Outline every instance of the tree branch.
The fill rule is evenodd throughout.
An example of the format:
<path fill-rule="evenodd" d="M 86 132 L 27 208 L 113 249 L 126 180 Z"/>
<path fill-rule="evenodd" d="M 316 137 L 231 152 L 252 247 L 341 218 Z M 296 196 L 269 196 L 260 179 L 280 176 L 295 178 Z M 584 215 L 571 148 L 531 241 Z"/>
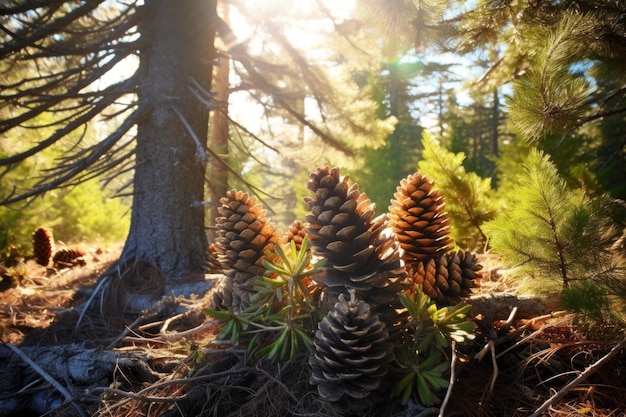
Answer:
<path fill-rule="evenodd" d="M 0 205 L 5 205 L 28 199 L 45 193 L 46 192 L 60 187 L 68 181 L 78 175 L 84 170 L 90 167 L 94 164 L 109 150 L 114 146 L 117 142 L 139 119 L 147 109 L 140 107 L 121 124 L 118 129 L 98 144 L 91 147 L 89 155 L 70 164 L 56 168 L 61 172 L 55 172 L 54 177 L 48 176 L 43 179 L 32 189 L 24 193 L 8 197 L 0 201 Z"/>
<path fill-rule="evenodd" d="M 122 83 L 111 86 L 103 91 L 110 91 L 112 94 L 103 94 L 102 100 L 94 104 L 93 108 L 78 118 L 75 119 L 35 146 L 23 152 L 6 158 L 0 159 L 0 166 L 10 167 L 34 155 L 40 151 L 47 148 L 66 135 L 97 116 L 101 111 L 110 105 L 118 98 L 126 93 L 124 86 L 134 84 L 136 78 L 134 77 Z"/>
<path fill-rule="evenodd" d="M 16 41 L 5 43 L 3 47 L 0 47 L 0 57 L 2 58 L 27 47 L 43 48 L 35 44 L 36 42 L 56 33 L 57 33 L 63 28 L 75 21 L 87 15 L 102 4 L 105 0 L 93 0 L 82 3 L 83 5 L 62 16 L 46 26 L 39 27 L 32 31 L 27 30 L 23 31 L 32 33 L 24 33 L 18 32 L 12 34 Z"/>

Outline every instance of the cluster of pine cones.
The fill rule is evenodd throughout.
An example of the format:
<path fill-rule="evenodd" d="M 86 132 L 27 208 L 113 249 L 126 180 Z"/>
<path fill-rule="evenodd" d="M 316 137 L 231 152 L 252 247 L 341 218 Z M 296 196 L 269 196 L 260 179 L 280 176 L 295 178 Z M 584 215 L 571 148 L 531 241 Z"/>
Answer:
<path fill-rule="evenodd" d="M 311 174 L 307 187 L 314 194 L 304 199 L 310 211 L 305 223 L 297 222 L 282 236 L 268 220 L 265 212 L 252 196 L 233 190 L 221 199 L 220 217 L 216 219 L 218 234 L 215 247 L 218 259 L 227 276 L 216 293 L 215 308 L 242 310 L 250 306 L 253 292 L 252 279 L 264 273 L 263 260 L 275 246 L 293 240 L 298 244 L 307 235 L 313 256 L 326 259 L 326 263 L 312 278 L 321 291 L 319 308 L 327 313 L 314 335 L 315 352 L 309 360 L 312 371 L 310 382 L 316 385 L 321 397 L 357 413 L 376 399 L 385 386 L 383 382 L 393 355 L 393 340 L 406 322 L 407 314 L 400 301 L 399 294 L 413 292 L 418 284 L 438 305 L 450 305 L 469 295 L 481 268 L 473 253 L 452 250 L 453 243 L 449 236 L 450 227 L 443 196 L 426 177 L 417 173 L 403 180 L 398 187 L 388 213 L 376 217 L 374 204 L 336 168 L 323 167 Z"/>
<path fill-rule="evenodd" d="M 60 269 L 81 265 L 85 265 L 84 257 L 85 253 L 81 250 L 77 248 L 62 248 L 55 251 L 55 242 L 51 231 L 44 227 L 38 227 L 32 235 L 34 257 L 36 262 L 43 266 L 48 266 L 52 260 L 53 268 Z"/>

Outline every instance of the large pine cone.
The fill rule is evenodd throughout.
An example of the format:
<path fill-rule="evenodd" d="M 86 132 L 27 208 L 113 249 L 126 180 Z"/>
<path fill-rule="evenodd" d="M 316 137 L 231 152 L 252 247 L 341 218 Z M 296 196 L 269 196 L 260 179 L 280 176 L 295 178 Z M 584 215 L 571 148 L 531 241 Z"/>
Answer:
<path fill-rule="evenodd" d="M 266 217 L 266 210 L 256 203 L 256 199 L 241 191 L 231 190 L 219 201 L 223 204 L 218 209 L 220 216 L 216 220 L 218 234 L 216 245 L 218 252 L 218 260 L 225 270 L 226 277 L 221 286 L 216 292 L 216 308 L 227 308 L 232 306 L 236 309 L 242 310 L 250 306 L 250 296 L 254 294 L 252 281 L 254 277 L 263 275 L 265 270 L 262 264 L 265 251 L 272 251 L 279 239 L 280 235 Z"/>
<path fill-rule="evenodd" d="M 54 239 L 51 231 L 44 227 L 38 227 L 34 232 L 32 236 L 34 256 L 37 263 L 43 266 L 47 266 L 51 260 L 54 249 Z"/>
<path fill-rule="evenodd" d="M 315 354 L 308 360 L 313 370 L 309 383 L 317 385 L 319 395 L 326 400 L 357 412 L 368 406 L 368 402 L 376 400 L 373 393 L 383 390 L 382 381 L 388 370 L 388 364 L 392 359 L 392 345 L 388 340 L 388 334 L 385 324 L 379 320 L 378 316 L 372 313 L 368 304 L 356 298 L 356 292 L 350 289 L 350 299 L 346 300 L 344 294 L 340 295 L 337 303 L 334 307 L 319 324 L 314 338 Z"/>
<path fill-rule="evenodd" d="M 474 254 L 469 252 L 457 251 L 459 252 L 449 252 L 444 254 L 438 258 L 434 258 L 414 264 L 410 274 L 416 284 L 422 285 L 424 293 L 426 294 L 438 304 L 443 305 L 449 305 L 457 302 L 462 298 L 470 296 L 471 289 L 476 286 L 475 279 L 480 277 L 480 270 L 482 266 L 476 263 L 476 258 Z"/>
<path fill-rule="evenodd" d="M 327 259 L 327 264 L 312 278 L 325 287 L 323 297 L 327 308 L 332 307 L 338 300 L 340 294 L 348 295 L 348 290 L 355 289 L 358 298 L 368 303 L 374 312 L 391 327 L 400 320 L 396 312 L 402 308 L 397 294 L 407 288 L 406 274 L 400 258 L 399 244 L 391 230 L 386 226 L 386 217 L 380 216 L 374 219 L 375 206 L 364 193 L 360 193 L 356 184 L 349 186 L 347 176 L 340 177 L 338 168 L 320 168 L 312 175 L 307 187 L 316 194 L 305 199 L 311 211 L 307 218 L 311 247 L 314 254 Z"/>
<path fill-rule="evenodd" d="M 77 266 L 83 266 L 87 263 L 84 258 L 85 252 L 80 249 L 76 248 L 65 248 L 57 251 L 54 255 L 52 259 L 54 267 L 58 269 L 65 268 L 71 268 Z"/>
<path fill-rule="evenodd" d="M 407 265 L 435 258 L 449 250 L 452 242 L 449 236 L 450 228 L 450 219 L 445 209 L 444 197 L 439 190 L 433 189 L 434 183 L 418 172 L 402 180 L 396 192 L 389 208 L 389 217 L 390 225 L 397 236 L 404 251 L 404 259 Z"/>

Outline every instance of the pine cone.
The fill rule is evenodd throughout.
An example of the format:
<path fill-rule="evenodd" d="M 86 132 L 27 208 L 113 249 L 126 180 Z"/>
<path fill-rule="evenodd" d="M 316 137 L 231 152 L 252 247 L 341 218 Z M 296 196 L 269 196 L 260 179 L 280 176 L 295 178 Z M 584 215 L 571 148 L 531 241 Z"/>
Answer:
<path fill-rule="evenodd" d="M 256 276 L 262 276 L 265 271 L 262 262 L 265 251 L 272 251 L 280 235 L 266 218 L 266 212 L 260 205 L 256 203 L 256 199 L 241 191 L 231 190 L 220 200 L 222 205 L 218 210 L 222 217 L 216 219 L 218 234 L 216 245 L 218 252 L 218 260 L 225 270 L 226 278 L 216 293 L 216 307 L 232 307 L 242 310 L 250 306 L 250 296 L 254 293 L 252 279 Z"/>
<path fill-rule="evenodd" d="M 482 265 L 478 264 L 476 259 L 476 255 L 468 251 L 458 251 L 455 253 L 447 253 L 448 260 L 449 282 L 450 290 L 448 294 L 450 296 L 458 295 L 458 297 L 468 297 L 471 293 L 471 289 L 477 286 L 475 279 L 480 278 L 481 274 Z"/>
<path fill-rule="evenodd" d="M 402 180 L 396 192 L 389 208 L 389 217 L 390 225 L 397 236 L 404 251 L 404 259 L 407 264 L 424 261 L 436 257 L 448 251 L 452 242 L 448 235 L 450 231 L 450 220 L 445 208 L 444 198 L 440 191 L 432 188 L 434 183 L 419 173 L 415 173 Z"/>
<path fill-rule="evenodd" d="M 374 393 L 383 389 L 382 382 L 388 370 L 387 364 L 392 360 L 392 345 L 388 340 L 388 333 L 385 325 L 376 315 L 371 312 L 368 304 L 356 298 L 356 290 L 350 290 L 350 299 L 346 300 L 344 294 L 340 295 L 337 303 L 334 307 L 319 324 L 314 338 L 315 353 L 309 360 L 312 370 L 310 383 L 316 385 L 320 396 L 326 400 L 354 411 L 359 411 L 367 407 L 367 403 L 375 400 Z"/>
<path fill-rule="evenodd" d="M 348 176 L 340 177 L 338 168 L 320 168 L 312 175 L 307 187 L 316 194 L 305 199 L 311 211 L 307 217 L 308 227 L 307 232 L 310 237 L 311 249 L 315 255 L 326 258 L 327 263 L 313 279 L 325 287 L 323 297 L 327 308 L 332 307 L 338 300 L 340 294 L 348 295 L 348 290 L 356 289 L 357 297 L 370 305 L 374 313 L 379 315 L 390 328 L 400 320 L 396 312 L 402 309 L 398 294 L 408 287 L 405 271 L 400 258 L 399 244 L 391 230 L 387 227 L 385 215 L 374 218 L 375 206 L 364 193 L 359 193 L 357 185 L 348 186 Z"/>
<path fill-rule="evenodd" d="M 34 256 L 37 263 L 43 266 L 47 266 L 51 259 L 52 255 L 54 251 L 54 239 L 51 231 L 44 227 L 38 227 L 34 232 L 32 236 Z"/>
<path fill-rule="evenodd" d="M 445 266 L 441 268 L 436 259 L 431 259 L 415 263 L 411 265 L 409 274 L 412 278 L 415 284 L 422 285 L 424 294 L 428 295 L 431 299 L 439 303 L 445 302 L 445 298 L 436 280 L 439 279 L 441 283 L 447 283 L 447 270 Z"/>
<path fill-rule="evenodd" d="M 471 288 L 476 286 L 474 279 L 480 277 L 479 271 L 483 267 L 475 262 L 475 255 L 469 252 L 457 251 L 459 252 L 448 252 L 435 259 L 431 259 L 414 264 L 410 275 L 416 284 L 422 285 L 424 293 L 433 299 L 438 305 L 448 305 L 456 303 L 462 298 L 470 296 Z"/>
<path fill-rule="evenodd" d="M 86 263 L 84 258 L 85 252 L 77 248 L 59 249 L 54 255 L 52 259 L 54 267 L 58 269 L 63 268 L 70 268 L 76 266 L 84 266 Z"/>
<path fill-rule="evenodd" d="M 290 241 L 294 241 L 297 250 L 300 251 L 301 247 L 303 241 L 306 236 L 306 226 L 303 222 L 296 220 L 291 225 L 288 231 L 284 233 L 279 242 L 284 245 L 288 245 Z"/>

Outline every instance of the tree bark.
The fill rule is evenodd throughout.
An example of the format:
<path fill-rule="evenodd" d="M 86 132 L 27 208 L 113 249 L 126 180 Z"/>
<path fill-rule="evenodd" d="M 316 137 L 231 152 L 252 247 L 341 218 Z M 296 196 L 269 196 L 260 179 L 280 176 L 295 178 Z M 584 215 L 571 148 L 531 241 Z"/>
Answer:
<path fill-rule="evenodd" d="M 216 69 L 215 80 L 215 98 L 217 102 L 216 109 L 213 114 L 213 121 L 211 135 L 211 146 L 213 151 L 217 154 L 223 157 L 223 160 L 213 160 L 211 166 L 211 176 L 210 180 L 211 196 L 211 208 L 209 225 L 215 226 L 215 220 L 219 215 L 218 209 L 221 205 L 220 198 L 226 195 L 228 188 L 228 172 L 227 168 L 224 164 L 228 157 L 229 151 L 229 104 L 230 82 L 229 76 L 230 70 L 230 58 L 225 52 L 220 57 L 219 64 Z M 220 5 L 222 12 L 222 18 L 226 24 L 229 24 L 229 6 L 226 2 Z M 210 238 L 213 243 L 216 237 L 215 229 L 211 229 Z"/>
<path fill-rule="evenodd" d="M 216 0 L 151 0 L 144 5 L 145 23 L 141 30 L 144 48 L 140 54 L 140 69 L 142 80 L 138 92 L 139 105 L 148 108 L 148 115 L 137 125 L 136 164 L 134 182 L 134 199 L 131 216 L 131 226 L 121 258 L 124 262 L 145 261 L 153 264 L 162 271 L 168 284 L 176 283 L 185 274 L 203 272 L 208 248 L 204 220 L 204 175 L 207 161 L 206 152 L 209 110 L 193 93 L 199 89 L 208 92 L 211 88 L 213 60 L 215 56 L 214 41 L 216 14 Z"/>

